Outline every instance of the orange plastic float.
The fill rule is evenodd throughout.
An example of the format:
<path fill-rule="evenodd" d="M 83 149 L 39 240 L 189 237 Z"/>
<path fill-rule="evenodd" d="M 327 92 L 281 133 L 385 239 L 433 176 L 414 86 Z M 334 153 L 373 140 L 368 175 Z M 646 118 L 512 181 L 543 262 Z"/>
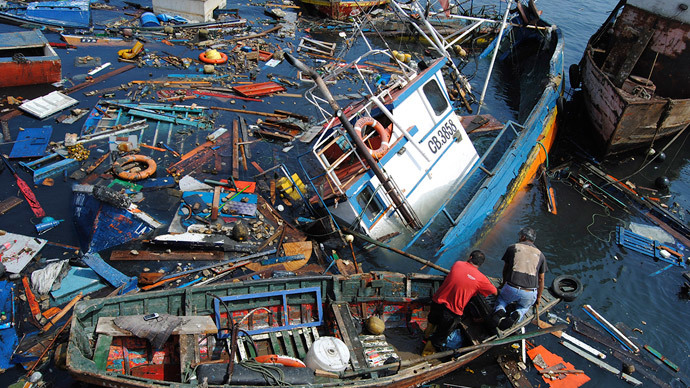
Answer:
<path fill-rule="evenodd" d="M 389 146 L 389 142 L 391 135 L 390 131 L 386 130 L 381 123 L 380 123 L 375 119 L 371 117 L 363 117 L 358 120 L 355 124 L 354 130 L 361 139 L 365 139 L 363 138 L 362 131 L 364 127 L 369 126 L 373 128 L 379 134 L 381 141 L 380 146 L 376 149 L 370 150 L 371 154 L 374 158 L 380 159 L 385 155 L 388 150 Z"/>
<path fill-rule="evenodd" d="M 306 367 L 306 364 L 299 359 L 292 357 L 281 355 L 270 354 L 272 355 L 268 355 L 258 356 L 255 359 L 257 362 L 269 364 L 280 364 L 289 367 Z"/>
<path fill-rule="evenodd" d="M 222 64 L 227 62 L 228 58 L 226 54 L 213 49 L 209 49 L 199 55 L 199 60 L 205 63 L 212 64 Z"/>
<path fill-rule="evenodd" d="M 120 158 L 115 161 L 112 166 L 112 169 L 116 176 L 122 179 L 132 181 L 145 179 L 152 175 L 156 172 L 157 165 L 153 159 L 143 155 L 129 155 Z M 140 169 L 131 171 L 125 169 L 126 166 L 133 163 L 143 163 L 147 165 L 147 168 L 143 170 Z"/>

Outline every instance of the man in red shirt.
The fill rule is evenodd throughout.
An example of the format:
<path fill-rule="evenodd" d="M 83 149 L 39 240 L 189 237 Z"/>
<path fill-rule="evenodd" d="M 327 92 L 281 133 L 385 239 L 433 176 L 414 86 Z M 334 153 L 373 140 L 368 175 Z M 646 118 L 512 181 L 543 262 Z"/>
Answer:
<path fill-rule="evenodd" d="M 430 336 L 430 341 L 436 350 L 445 350 L 449 348 L 459 347 L 459 341 L 448 341 L 448 336 L 454 331 L 462 316 L 465 307 L 472 297 L 478 293 L 484 296 L 497 295 L 497 289 L 478 268 L 485 262 L 485 254 L 479 250 L 475 250 L 470 255 L 467 261 L 457 261 L 452 267 L 446 278 L 432 298 L 432 304 L 428 319 L 429 323 L 436 325 L 436 331 Z M 449 342 L 456 342 L 452 346 Z"/>

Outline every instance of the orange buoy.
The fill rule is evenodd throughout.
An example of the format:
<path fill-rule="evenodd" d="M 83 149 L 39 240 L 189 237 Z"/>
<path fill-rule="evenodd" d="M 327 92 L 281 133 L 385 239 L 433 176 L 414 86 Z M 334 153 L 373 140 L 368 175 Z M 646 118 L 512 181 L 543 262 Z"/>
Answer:
<path fill-rule="evenodd" d="M 116 160 L 112 165 L 112 169 L 116 176 L 122 179 L 133 181 L 147 178 L 155 173 L 157 168 L 157 165 L 153 159 L 143 155 L 127 155 Z M 144 163 L 147 165 L 147 169 L 136 171 L 130 171 L 125 169 L 125 166 L 131 163 Z"/>
<path fill-rule="evenodd" d="M 280 364 L 289 367 L 306 367 L 306 364 L 299 359 L 292 357 L 281 355 L 270 354 L 272 355 L 266 355 L 254 357 L 257 362 L 269 364 Z"/>
<path fill-rule="evenodd" d="M 391 135 L 390 131 L 386 130 L 381 123 L 380 123 L 375 119 L 371 117 L 363 117 L 358 120 L 355 124 L 354 129 L 360 139 L 365 139 L 362 135 L 362 129 L 367 126 L 371 127 L 379 134 L 381 141 L 380 146 L 376 149 L 370 151 L 371 155 L 375 158 L 379 159 L 383 157 L 388 150 L 389 146 L 389 142 Z"/>
<path fill-rule="evenodd" d="M 199 60 L 205 63 L 214 64 L 222 64 L 228 61 L 228 56 L 224 53 L 220 52 L 216 50 L 211 50 L 211 49 L 204 52 L 199 55 Z"/>

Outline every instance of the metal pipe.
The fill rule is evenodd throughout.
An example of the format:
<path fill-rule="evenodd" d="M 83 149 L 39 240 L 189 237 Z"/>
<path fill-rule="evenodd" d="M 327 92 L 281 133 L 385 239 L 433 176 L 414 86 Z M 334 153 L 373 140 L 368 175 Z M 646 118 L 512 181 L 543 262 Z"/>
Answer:
<path fill-rule="evenodd" d="M 293 66 L 304 73 L 310 76 L 315 82 L 319 89 L 322 93 L 352 140 L 370 169 L 372 170 L 383 186 L 397 209 L 407 224 L 415 228 L 419 227 L 417 219 L 404 204 L 402 199 L 397 195 L 397 191 L 371 154 L 362 140 L 356 133 L 352 125 L 349 120 L 333 97 L 325 83 L 318 73 L 288 53 L 285 53 L 286 60 Z"/>
<path fill-rule="evenodd" d="M 498 35 L 496 39 L 496 44 L 490 66 L 488 71 L 480 98 L 477 114 L 480 112 L 484 99 L 488 85 L 495 62 L 500 46 L 504 30 L 505 30 L 507 18 L 510 12 L 510 8 L 512 4 L 512 0 L 509 0 L 501 25 Z"/>

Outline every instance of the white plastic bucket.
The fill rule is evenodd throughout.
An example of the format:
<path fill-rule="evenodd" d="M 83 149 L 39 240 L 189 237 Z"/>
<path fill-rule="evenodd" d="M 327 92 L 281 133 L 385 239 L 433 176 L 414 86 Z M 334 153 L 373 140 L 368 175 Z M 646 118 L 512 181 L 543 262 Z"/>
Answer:
<path fill-rule="evenodd" d="M 334 337 L 321 337 L 314 341 L 306 356 L 305 363 L 309 368 L 316 370 L 322 370 L 330 372 L 340 372 L 346 369 L 348 365 L 350 357 L 349 350 L 343 341 Z"/>

